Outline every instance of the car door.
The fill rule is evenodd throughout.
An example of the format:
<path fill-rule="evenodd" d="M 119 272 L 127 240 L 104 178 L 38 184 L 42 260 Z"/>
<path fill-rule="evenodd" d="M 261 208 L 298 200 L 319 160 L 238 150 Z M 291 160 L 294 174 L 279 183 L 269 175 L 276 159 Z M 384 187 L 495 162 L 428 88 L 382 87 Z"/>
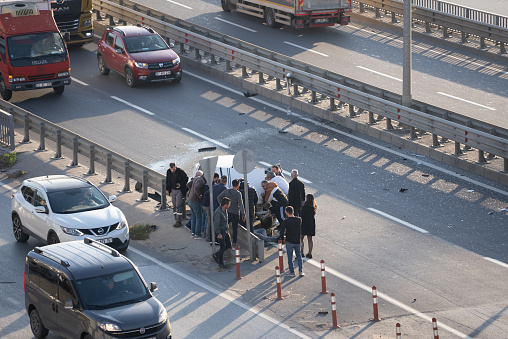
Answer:
<path fill-rule="evenodd" d="M 113 61 L 114 59 L 114 66 L 116 71 L 122 74 L 124 73 L 124 65 L 126 64 L 127 60 L 127 56 L 122 38 L 121 37 L 117 35 L 115 38 L 114 47 L 113 46 L 115 57 L 114 55 Z"/>
<path fill-rule="evenodd" d="M 17 210 L 21 220 L 21 222 L 25 228 L 26 228 L 33 233 L 34 215 L 33 217 L 34 209 L 34 205 L 33 207 L 35 191 L 33 187 L 26 185 L 21 188 L 21 194 L 22 198 L 18 202 L 20 206 Z"/>
<path fill-rule="evenodd" d="M 118 71 L 115 67 L 115 60 L 116 54 L 114 50 L 114 46 L 115 34 L 112 32 L 107 32 L 105 37 L 104 40 L 99 47 L 99 49 L 103 56 L 107 66 L 111 69 L 117 71 Z"/>
<path fill-rule="evenodd" d="M 49 212 L 47 204 L 47 198 L 45 194 L 42 190 L 36 188 L 34 191 L 34 198 L 32 214 L 32 221 L 31 230 L 37 235 L 43 239 L 47 239 L 49 220 L 48 221 L 49 216 Z M 38 206 L 44 207 L 47 213 L 41 213 L 36 211 L 35 207 L 40 207 Z"/>
<path fill-rule="evenodd" d="M 31 274 L 38 275 L 31 280 L 37 292 L 37 300 L 35 305 L 45 327 L 53 331 L 58 330 L 57 319 L 59 309 L 55 303 L 57 291 L 58 277 L 57 271 L 52 267 L 40 262 L 34 262 Z"/>
<path fill-rule="evenodd" d="M 57 323 L 60 330 L 60 334 L 67 338 L 79 338 L 81 331 L 82 333 L 83 327 L 81 324 L 81 314 L 79 302 L 73 286 L 67 276 L 61 272 L 60 273 L 58 279 L 58 297 L 55 302 L 57 306 L 58 312 Z M 65 307 L 66 300 L 71 300 L 73 308 L 67 309 Z"/>

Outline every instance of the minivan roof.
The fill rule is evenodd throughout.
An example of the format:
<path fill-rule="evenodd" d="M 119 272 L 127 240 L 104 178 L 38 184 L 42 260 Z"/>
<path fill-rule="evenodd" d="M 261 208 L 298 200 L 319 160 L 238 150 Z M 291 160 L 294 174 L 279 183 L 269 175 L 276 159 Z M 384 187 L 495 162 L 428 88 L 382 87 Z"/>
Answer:
<path fill-rule="evenodd" d="M 75 241 L 60 243 L 39 247 L 29 253 L 29 255 L 34 256 L 40 255 L 54 260 L 57 265 L 64 266 L 61 269 L 70 271 L 76 280 L 80 280 L 86 278 L 113 273 L 133 268 L 131 262 L 112 248 L 110 252 L 108 246 L 100 244 L 96 246 L 94 242 L 88 243 L 82 240 L 80 241 Z M 96 247 L 103 246 L 103 249 Z"/>

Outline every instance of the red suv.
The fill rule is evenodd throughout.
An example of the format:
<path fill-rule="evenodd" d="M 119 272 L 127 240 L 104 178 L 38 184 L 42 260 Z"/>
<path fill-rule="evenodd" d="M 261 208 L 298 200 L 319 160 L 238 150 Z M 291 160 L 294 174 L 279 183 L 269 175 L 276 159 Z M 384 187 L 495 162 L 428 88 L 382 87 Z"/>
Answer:
<path fill-rule="evenodd" d="M 182 77 L 182 69 L 179 56 L 172 50 L 173 44 L 168 45 L 152 28 L 145 26 L 138 25 L 133 26 L 109 27 L 98 42 L 98 49 L 97 53 L 98 67 L 101 74 L 106 75 L 112 70 L 124 75 L 128 86 L 134 87 L 141 82 L 166 81 L 179 82 Z"/>

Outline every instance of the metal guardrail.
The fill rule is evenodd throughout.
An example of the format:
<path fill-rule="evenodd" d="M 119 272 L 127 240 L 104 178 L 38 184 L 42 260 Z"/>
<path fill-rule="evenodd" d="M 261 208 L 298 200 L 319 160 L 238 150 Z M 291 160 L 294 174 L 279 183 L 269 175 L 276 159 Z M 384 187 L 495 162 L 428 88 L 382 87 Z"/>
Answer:
<path fill-rule="evenodd" d="M 465 7 L 455 5 L 440 1 L 439 4 L 433 4 L 438 1 L 424 0 L 413 0 L 413 12 L 412 10 L 413 21 L 425 23 L 427 33 L 431 33 L 431 26 L 443 27 L 443 38 L 448 37 L 450 29 L 462 33 L 462 42 L 467 42 L 470 35 L 480 37 L 480 48 L 486 48 L 485 39 L 491 40 L 499 44 L 501 53 L 506 53 L 506 43 L 508 43 L 508 18 L 490 13 L 478 11 Z M 404 8 L 404 2 L 395 0 L 359 0 L 360 13 L 365 13 L 365 5 L 374 9 L 377 17 L 381 17 L 380 10 L 390 12 L 392 16 L 392 22 L 397 22 L 396 16 L 403 16 Z M 421 3 L 437 7 L 446 10 L 447 12 L 441 10 L 423 7 L 414 3 Z"/>
<path fill-rule="evenodd" d="M 8 147 L 13 150 L 15 149 L 14 134 L 14 119 L 12 115 L 0 109 L 0 144 L 4 145 Z"/>
<path fill-rule="evenodd" d="M 375 123 L 374 114 L 387 117 L 387 129 L 394 129 L 391 125 L 392 119 L 411 127 L 412 137 L 416 128 L 433 133 L 433 146 L 438 146 L 437 136 L 456 141 L 456 154 L 460 154 L 460 144 L 477 149 L 479 162 L 485 162 L 484 151 L 505 158 L 505 170 L 508 170 L 508 130 L 443 109 L 423 102 L 413 101 L 412 109 L 401 105 L 401 96 L 342 76 L 314 66 L 300 62 L 270 51 L 218 33 L 188 22 L 183 21 L 134 2 L 128 1 L 115 2 L 95 0 L 94 5 L 96 11 L 106 14 L 110 17 L 111 24 L 115 23 L 113 18 L 132 23 L 143 23 L 151 26 L 167 39 L 174 39 L 176 43 L 180 44 L 181 52 L 186 52 L 184 45 L 194 48 L 195 55 L 200 59 L 200 51 L 211 55 L 212 63 L 218 56 L 226 61 L 226 69 L 231 70 L 231 63 L 241 64 L 244 74 L 247 67 L 259 72 L 259 80 L 264 82 L 263 76 L 267 75 L 275 78 L 277 88 L 281 88 L 280 81 L 287 81 L 286 75 L 289 71 L 292 75 L 293 86 L 300 86 L 311 90 L 314 98 L 317 93 L 330 98 L 331 108 L 335 107 L 335 100 L 350 104 L 350 114 L 354 115 L 354 106 L 369 113 L 369 121 Z"/>

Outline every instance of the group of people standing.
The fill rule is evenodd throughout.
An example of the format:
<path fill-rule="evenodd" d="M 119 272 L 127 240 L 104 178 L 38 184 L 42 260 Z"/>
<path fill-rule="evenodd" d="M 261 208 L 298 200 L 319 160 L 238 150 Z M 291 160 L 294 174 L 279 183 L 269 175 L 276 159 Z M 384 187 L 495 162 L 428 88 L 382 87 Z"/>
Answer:
<path fill-rule="evenodd" d="M 194 239 L 206 238 L 208 242 L 217 241 L 221 249 L 212 255 L 220 267 L 225 268 L 223 257 L 224 253 L 227 249 L 236 247 L 239 223 L 245 225 L 246 215 L 243 196 L 245 182 L 241 179 L 232 180 L 232 188 L 227 188 L 228 177 L 224 175 L 214 174 L 212 186 L 213 211 L 210 211 L 210 187 L 200 170 L 196 171 L 195 177 L 190 180 L 184 171 L 171 162 L 166 178 L 166 191 L 171 197 L 175 222 L 173 227 L 181 227 L 184 209 L 184 199 L 188 192 L 188 203 L 191 210 L 190 225 L 191 232 Z M 300 272 L 303 277 L 301 258 L 304 251 L 304 237 L 308 237 L 308 251 L 305 257 L 312 258 L 313 243 L 312 238 L 315 234 L 315 225 L 316 203 L 312 194 L 305 194 L 305 185 L 298 177 L 298 172 L 295 168 L 291 173 L 292 180 L 288 183 L 278 165 L 273 165 L 271 171 L 267 171 L 265 179 L 261 184 L 263 191 L 261 195 L 264 203 L 268 205 L 277 218 L 281 240 L 286 232 L 286 247 L 296 254 L 299 259 Z M 254 187 L 247 183 L 249 200 L 249 223 L 252 233 L 255 210 L 255 206 L 258 202 L 258 194 Z M 216 238 L 212 240 L 211 223 L 212 217 Z M 230 239 L 229 228 L 232 234 Z M 293 271 L 291 262 L 290 271 Z"/>

